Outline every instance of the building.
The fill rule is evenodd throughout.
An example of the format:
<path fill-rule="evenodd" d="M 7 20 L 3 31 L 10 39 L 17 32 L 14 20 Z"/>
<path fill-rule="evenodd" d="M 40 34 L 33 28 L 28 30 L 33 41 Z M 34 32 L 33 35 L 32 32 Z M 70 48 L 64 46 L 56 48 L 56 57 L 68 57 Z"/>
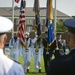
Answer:
<path fill-rule="evenodd" d="M 25 8 L 26 22 L 26 31 L 29 32 L 33 29 L 33 27 L 35 24 L 35 14 L 32 7 L 29 7 Z M 12 21 L 12 8 L 10 7 L 4 7 L 0 8 L 0 16 L 4 16 L 10 18 Z M 14 32 L 18 31 L 17 30 L 18 24 L 19 26 L 19 21 L 20 9 L 17 7 L 15 7 L 14 10 Z M 43 27 L 42 26 L 43 30 L 42 28 L 43 32 L 45 29 L 44 27 L 46 23 L 46 8 L 40 8 L 40 18 L 41 24 Z M 66 14 L 65 14 L 62 12 L 57 10 L 57 21 L 63 20 L 71 18 L 71 17 Z M 10 38 L 10 36 L 12 36 L 11 32 L 9 32 L 8 35 L 9 36 L 8 41 Z M 54 13 L 54 7 L 53 10 L 53 18 L 55 16 Z"/>

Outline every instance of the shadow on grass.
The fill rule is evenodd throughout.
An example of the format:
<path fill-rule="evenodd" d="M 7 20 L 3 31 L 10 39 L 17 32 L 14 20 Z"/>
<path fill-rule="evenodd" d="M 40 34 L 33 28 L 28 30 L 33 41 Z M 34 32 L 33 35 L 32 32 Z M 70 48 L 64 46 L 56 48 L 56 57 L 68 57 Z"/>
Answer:
<path fill-rule="evenodd" d="M 30 72 L 25 74 L 26 75 L 46 75 L 46 73 L 44 72 L 38 73 L 34 72 Z"/>

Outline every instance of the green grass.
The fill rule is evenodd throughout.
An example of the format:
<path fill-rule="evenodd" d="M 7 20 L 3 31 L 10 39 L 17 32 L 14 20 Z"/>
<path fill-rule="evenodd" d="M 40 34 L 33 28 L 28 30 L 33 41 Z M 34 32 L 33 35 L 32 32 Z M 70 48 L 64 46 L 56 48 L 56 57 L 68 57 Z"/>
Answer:
<path fill-rule="evenodd" d="M 35 72 L 34 63 L 34 58 L 32 56 L 31 60 L 31 63 L 29 71 L 29 73 L 24 74 L 27 75 L 46 75 L 45 72 L 44 64 L 43 57 L 42 55 L 41 60 L 41 70 L 42 72 L 41 73 L 37 73 Z M 22 56 L 19 56 L 19 61 L 23 67 L 23 65 L 24 64 Z M 53 60 L 55 58 L 53 54 L 52 59 Z M 8 55 L 7 55 L 8 57 L 10 56 Z"/>
<path fill-rule="evenodd" d="M 43 55 L 41 58 L 41 70 L 42 72 L 41 73 L 37 73 L 35 72 L 34 63 L 34 58 L 32 56 L 31 60 L 31 63 L 29 71 L 30 72 L 24 75 L 46 75 L 45 72 L 43 59 Z M 19 56 L 19 61 L 21 64 L 22 66 L 24 62 L 23 63 L 23 59 L 22 56 Z"/>

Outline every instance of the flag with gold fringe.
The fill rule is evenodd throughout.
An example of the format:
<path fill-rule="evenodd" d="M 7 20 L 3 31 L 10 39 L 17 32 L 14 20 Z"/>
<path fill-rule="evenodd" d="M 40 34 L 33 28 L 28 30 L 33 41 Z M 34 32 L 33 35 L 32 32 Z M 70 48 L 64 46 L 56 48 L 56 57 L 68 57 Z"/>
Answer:
<path fill-rule="evenodd" d="M 47 0 L 47 7 L 46 20 L 46 25 L 48 28 L 48 46 L 51 46 L 52 42 L 53 44 L 54 38 L 54 31 L 52 22 L 53 18 L 52 9 L 52 0 Z"/>

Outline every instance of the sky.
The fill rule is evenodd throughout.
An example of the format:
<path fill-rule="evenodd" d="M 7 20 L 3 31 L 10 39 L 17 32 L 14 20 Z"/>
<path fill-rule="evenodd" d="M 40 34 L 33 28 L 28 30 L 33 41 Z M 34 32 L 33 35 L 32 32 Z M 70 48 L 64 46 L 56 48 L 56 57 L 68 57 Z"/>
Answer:
<path fill-rule="evenodd" d="M 75 7 L 74 9 L 75 5 L 75 0 L 56 0 L 56 9 L 70 16 L 75 16 Z M 12 0 L 0 0 L 0 7 L 11 7 L 12 5 Z M 34 3 L 34 0 L 26 0 L 26 7 L 33 7 Z M 46 7 L 46 1 L 48 0 L 39 0 L 40 4 L 40 7 Z M 20 1 L 19 3 L 15 3 L 16 6 L 20 6 Z M 55 4 L 55 0 L 53 0 L 53 8 Z M 5 3 L 5 1 L 6 1 L 6 2 Z"/>

